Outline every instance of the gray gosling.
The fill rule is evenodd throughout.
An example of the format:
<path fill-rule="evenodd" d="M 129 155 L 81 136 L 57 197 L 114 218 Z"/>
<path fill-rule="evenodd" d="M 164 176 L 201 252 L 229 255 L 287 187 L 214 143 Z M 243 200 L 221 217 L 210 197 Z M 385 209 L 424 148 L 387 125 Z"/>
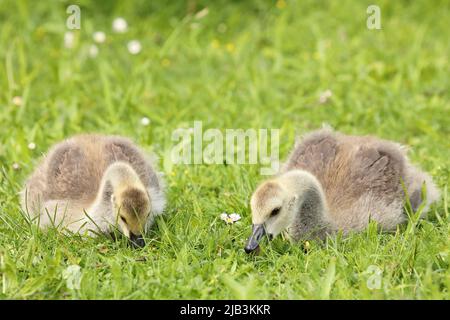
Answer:
<path fill-rule="evenodd" d="M 152 224 L 155 217 L 163 212 L 165 205 L 163 182 L 146 155 L 128 139 L 122 137 L 88 134 L 73 137 L 53 146 L 26 182 L 21 194 L 22 208 L 42 230 L 52 226 L 68 231 L 94 236 L 100 233 L 110 234 L 117 230 L 123 234 L 136 246 L 145 246 L 143 234 Z"/>
<path fill-rule="evenodd" d="M 421 217 L 429 210 L 430 205 L 439 199 L 439 191 L 433 182 L 430 176 L 411 164 L 406 153 L 406 148 L 394 142 L 382 140 L 371 136 L 349 136 L 327 129 L 321 129 L 307 135 L 298 143 L 281 169 L 278 175 L 260 185 L 251 197 L 252 233 L 245 247 L 245 252 L 250 253 L 259 248 L 259 241 L 267 234 L 270 238 L 276 236 L 283 231 L 287 231 L 287 236 L 295 241 L 310 239 L 324 239 L 326 235 L 341 231 L 346 234 L 352 231 L 361 231 L 368 225 L 370 220 L 374 220 L 383 231 L 394 231 L 398 225 L 407 221 L 408 217 L 404 209 L 407 196 L 413 211 L 417 211 L 421 205 Z M 422 188 L 424 184 L 426 189 L 425 199 L 422 198 Z"/>

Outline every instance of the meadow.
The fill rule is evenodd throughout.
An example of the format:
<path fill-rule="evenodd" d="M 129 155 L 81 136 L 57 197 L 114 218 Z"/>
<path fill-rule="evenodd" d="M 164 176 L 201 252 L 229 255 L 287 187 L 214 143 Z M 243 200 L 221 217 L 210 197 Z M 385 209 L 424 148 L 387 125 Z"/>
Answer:
<path fill-rule="evenodd" d="M 368 1 L 256 1 L 76 1 L 81 9 L 80 30 L 68 30 L 66 8 L 75 1 L 0 1 L 0 299 L 450 299 L 449 236 L 450 129 L 449 72 L 450 4 L 446 1 L 376 1 L 381 10 L 381 30 L 371 30 L 366 27 Z M 260 176 L 259 165 L 180 165 L 171 162 L 172 132 L 178 128 L 190 128 L 197 119 L 205 128 L 280 129 L 280 159 L 285 158 L 299 135 L 327 124 L 347 134 L 374 135 L 410 146 L 410 159 L 431 174 L 442 192 L 442 198 L 423 221 L 412 215 L 410 222 L 391 234 L 380 234 L 373 223 L 362 233 L 330 238 L 324 243 L 291 244 L 280 237 L 264 244 L 258 256 L 245 255 L 243 248 L 251 226 L 249 198 L 256 185 L 268 177 Z M 167 185 L 168 207 L 147 237 L 147 246 L 141 249 L 130 248 L 124 241 L 112 241 L 106 237 L 92 238 L 63 235 L 51 230 L 45 234 L 28 222 L 20 208 L 18 193 L 42 155 L 54 142 L 84 131 L 128 136 L 148 151 L 157 154 Z M 219 218 L 222 212 L 241 214 L 242 220 L 228 225 Z M 113 32 L 112 23 L 116 17 L 123 17 L 128 25 L 126 32 Z"/>

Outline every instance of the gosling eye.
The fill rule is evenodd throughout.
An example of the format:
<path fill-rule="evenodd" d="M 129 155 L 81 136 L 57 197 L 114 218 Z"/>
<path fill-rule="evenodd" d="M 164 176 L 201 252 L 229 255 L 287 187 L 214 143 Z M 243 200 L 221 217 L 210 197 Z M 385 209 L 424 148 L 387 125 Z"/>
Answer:
<path fill-rule="evenodd" d="M 281 207 L 276 207 L 278 208 L 275 208 L 271 211 L 270 216 L 271 217 L 273 217 L 279 214 L 281 210 Z"/>
<path fill-rule="evenodd" d="M 126 224 L 127 224 L 127 221 L 125 217 L 121 216 L 120 217 L 120 218 L 122 221 L 123 222 Z"/>

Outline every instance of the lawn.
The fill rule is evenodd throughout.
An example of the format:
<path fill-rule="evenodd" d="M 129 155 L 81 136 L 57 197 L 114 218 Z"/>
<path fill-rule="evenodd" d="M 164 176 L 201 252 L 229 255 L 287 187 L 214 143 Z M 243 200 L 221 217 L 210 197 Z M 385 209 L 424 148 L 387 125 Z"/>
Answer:
<path fill-rule="evenodd" d="M 449 72 L 450 5 L 447 1 L 376 1 L 381 9 L 381 30 L 368 30 L 366 8 L 374 1 L 195 1 L 26 1 L 0 0 L 0 299 L 396 299 L 450 299 L 449 236 L 450 129 Z M 171 163 L 172 133 L 175 129 L 192 127 L 195 120 L 202 121 L 204 128 L 280 129 L 280 159 L 286 158 L 298 135 L 320 127 L 324 122 L 347 134 L 372 134 L 411 146 L 411 160 L 430 173 L 442 191 L 443 199 L 433 207 L 426 221 L 415 219 L 392 234 L 379 234 L 373 224 L 363 233 L 329 238 L 325 243 L 291 244 L 280 237 L 264 245 L 258 256 L 247 256 L 242 249 L 250 232 L 249 198 L 256 185 L 268 177 L 260 176 L 259 165 L 179 165 Z M 164 215 L 158 219 L 143 249 L 132 249 L 122 241 L 114 242 L 105 237 L 95 239 L 61 235 L 52 230 L 44 234 L 25 220 L 20 209 L 18 193 L 42 155 L 52 144 L 73 134 L 95 132 L 129 136 L 147 151 L 156 153 L 167 184 L 168 205 Z M 68 34 L 66 7 L 77 3 L 81 9 L 81 29 Z M 129 23 L 126 33 L 112 32 L 112 21 L 121 16 Z M 220 219 L 221 212 L 238 213 L 243 219 L 230 226 Z M 141 43 L 141 51 L 132 55 L 126 45 L 133 39 Z M 104 31 L 106 40 L 97 44 L 92 37 L 95 31 Z M 328 89 L 331 95 L 321 100 Z"/>

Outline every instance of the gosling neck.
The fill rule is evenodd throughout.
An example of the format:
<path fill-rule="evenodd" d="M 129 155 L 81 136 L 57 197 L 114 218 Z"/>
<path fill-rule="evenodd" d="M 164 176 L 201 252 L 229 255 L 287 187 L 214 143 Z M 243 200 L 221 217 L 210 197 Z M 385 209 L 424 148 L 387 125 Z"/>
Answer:
<path fill-rule="evenodd" d="M 102 231 L 107 231 L 111 224 L 115 225 L 116 221 L 116 217 L 113 211 L 114 211 L 112 196 L 116 195 L 124 190 L 128 187 L 132 186 L 143 189 L 144 188 L 137 174 L 131 166 L 126 163 L 120 162 L 115 162 L 107 168 L 102 178 L 96 198 L 90 207 L 88 213 Z"/>
<path fill-rule="evenodd" d="M 86 220 L 89 228 L 97 232 L 104 233 L 108 232 L 111 224 L 114 224 L 115 219 L 113 213 L 113 208 L 112 196 L 114 191 L 111 182 L 104 176 L 101 182 L 98 192 L 94 201 L 91 205 L 86 211 L 86 214 L 90 216 Z"/>
<path fill-rule="evenodd" d="M 319 238 L 325 238 L 329 223 L 327 206 L 325 197 L 322 186 L 315 176 L 308 172 L 301 170 L 296 170 L 287 173 L 284 178 L 286 186 L 298 197 L 293 209 L 294 213 L 292 225 L 288 228 L 288 232 L 293 239 L 297 240 Z"/>

